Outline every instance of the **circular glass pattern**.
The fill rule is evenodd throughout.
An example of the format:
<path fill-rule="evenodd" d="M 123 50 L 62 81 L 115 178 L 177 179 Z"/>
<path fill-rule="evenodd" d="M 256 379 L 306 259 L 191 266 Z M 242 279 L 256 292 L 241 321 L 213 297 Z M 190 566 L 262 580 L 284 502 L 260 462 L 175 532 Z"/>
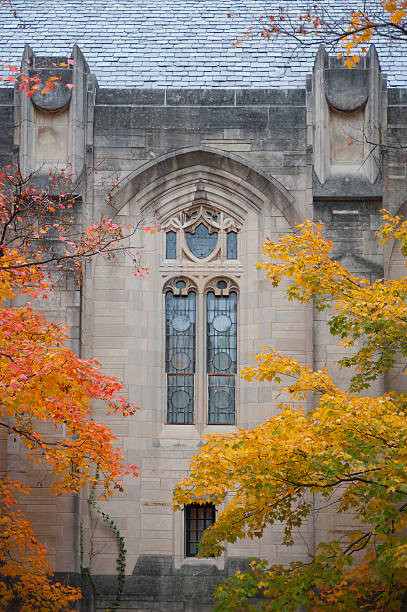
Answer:
<path fill-rule="evenodd" d="M 189 366 L 190 362 L 190 358 L 187 353 L 183 352 L 178 352 L 173 355 L 171 359 L 171 362 L 173 366 L 176 370 L 184 370 Z"/>
<path fill-rule="evenodd" d="M 191 324 L 191 320 L 185 315 L 177 315 L 172 318 L 171 322 L 172 328 L 179 332 L 184 332 L 190 328 Z"/>
<path fill-rule="evenodd" d="M 174 407 L 179 410 L 184 409 L 189 405 L 190 398 L 188 393 L 184 390 L 181 389 L 174 392 L 171 397 L 171 401 Z"/>
<path fill-rule="evenodd" d="M 213 397 L 213 401 L 216 408 L 223 410 L 227 408 L 230 404 L 230 396 L 228 392 L 223 390 L 219 390 L 214 393 Z"/>
<path fill-rule="evenodd" d="M 222 314 L 221 315 L 217 315 L 213 320 L 212 324 L 215 330 L 221 333 L 223 333 L 227 332 L 230 328 L 232 324 L 232 323 L 231 319 L 226 315 Z"/>
<path fill-rule="evenodd" d="M 219 371 L 223 371 L 228 369 L 230 366 L 232 362 L 231 358 L 228 353 L 221 351 L 219 351 L 214 355 L 213 360 L 213 364 L 215 369 Z"/>

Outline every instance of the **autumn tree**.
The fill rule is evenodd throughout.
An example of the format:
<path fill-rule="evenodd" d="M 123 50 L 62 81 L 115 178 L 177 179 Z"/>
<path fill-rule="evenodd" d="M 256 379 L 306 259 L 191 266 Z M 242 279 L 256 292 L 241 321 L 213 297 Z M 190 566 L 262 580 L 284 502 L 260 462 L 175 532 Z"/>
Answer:
<path fill-rule="evenodd" d="M 387 49 L 393 48 L 395 53 L 399 53 L 401 44 L 405 44 L 407 36 L 407 0 L 401 0 L 360 0 L 350 1 L 343 5 L 325 0 L 304 4 L 304 9 L 299 12 L 298 3 L 280 2 L 277 9 L 270 7 L 269 11 L 259 15 L 258 26 L 251 25 L 234 45 L 242 45 L 258 34 L 267 40 L 277 36 L 288 40 L 292 46 L 294 54 L 305 47 L 314 47 L 323 44 L 340 57 L 344 56 L 344 64 L 350 68 L 359 63 L 361 55 L 366 54 L 370 43 L 375 42 L 385 45 Z M 227 14 L 232 19 L 233 13 Z"/>
<path fill-rule="evenodd" d="M 265 560 L 254 560 L 247 572 L 240 572 L 220 586 L 216 594 L 218 610 L 297 610 L 301 605 L 310 610 L 400 610 L 407 595 L 406 565 L 407 561 L 407 395 L 390 391 L 378 397 L 368 395 L 369 384 L 407 358 L 407 275 L 399 279 L 379 279 L 373 282 L 349 272 L 329 255 L 333 245 L 322 236 L 322 225 L 306 221 L 291 235 L 283 236 L 276 244 L 268 239 L 264 245 L 265 262 L 258 264 L 275 287 L 288 280 L 287 295 L 290 300 L 313 303 L 318 310 L 329 310 L 329 330 L 349 352 L 339 365 L 352 368 L 349 389 L 339 387 L 325 369 L 315 371 L 292 358 L 266 347 L 255 359 L 255 365 L 242 370 L 244 379 L 262 384 L 277 383 L 286 400 L 278 405 L 279 414 L 250 430 L 241 430 L 233 434 L 210 436 L 192 462 L 190 475 L 178 486 L 175 496 L 176 507 L 199 501 L 226 505 L 217 515 L 216 523 L 205 532 L 201 544 L 201 553 L 220 555 L 226 543 L 245 537 L 260 538 L 267 526 L 281 521 L 284 525 L 283 544 L 290 548 L 295 534 L 319 507 L 330 506 L 333 513 L 351 512 L 358 526 L 346 541 L 338 537 L 319 545 L 308 562 L 295 562 L 287 566 L 270 566 Z M 403 255 L 407 255 L 407 220 L 384 213 L 378 236 L 382 242 L 396 241 Z"/>
<path fill-rule="evenodd" d="M 117 379 L 103 374 L 97 361 L 83 360 L 67 348 L 67 326 L 48 321 L 30 302 L 48 296 L 56 283 L 61 283 L 67 273 L 80 283 L 84 261 L 98 254 L 110 258 L 118 251 L 125 251 L 133 261 L 135 274 L 143 274 L 138 257 L 125 242 L 138 228 L 118 226 L 112 219 L 100 218 L 81 230 L 81 199 L 68 166 L 57 174 L 52 174 L 36 188 L 33 175 L 25 176 L 18 167 L 9 166 L 0 172 L 0 342 L 0 429 L 6 437 L 21 441 L 29 458 L 47 467 L 52 475 L 51 491 L 56 495 L 76 493 L 86 485 L 95 486 L 97 477 L 103 499 L 122 489 L 125 474 L 137 475 L 136 466 L 127 466 L 121 453 L 114 445 L 115 435 L 105 424 L 95 421 L 94 400 L 103 401 L 107 411 L 129 417 L 137 408 L 122 395 L 123 386 Z M 29 493 L 28 487 L 6 475 L 0 475 L 0 610 L 53 611 L 64 610 L 81 596 L 78 589 L 53 582 L 51 570 L 46 559 L 46 550 L 37 539 L 31 524 L 18 507 L 18 498 Z M 41 423 L 52 424 L 56 436 L 43 435 Z M 109 191 L 110 204 L 115 202 Z"/>

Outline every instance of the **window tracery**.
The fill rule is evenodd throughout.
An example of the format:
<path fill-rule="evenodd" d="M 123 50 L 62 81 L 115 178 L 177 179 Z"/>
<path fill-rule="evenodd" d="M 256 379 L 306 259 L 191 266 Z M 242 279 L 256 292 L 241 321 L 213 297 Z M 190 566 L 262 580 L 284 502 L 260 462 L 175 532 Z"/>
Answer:
<path fill-rule="evenodd" d="M 217 210 L 206 203 L 198 203 L 172 217 L 164 227 L 166 234 L 166 259 L 185 259 L 191 262 L 199 263 L 217 260 L 238 260 L 238 235 L 241 227 L 237 221 L 222 211 Z"/>

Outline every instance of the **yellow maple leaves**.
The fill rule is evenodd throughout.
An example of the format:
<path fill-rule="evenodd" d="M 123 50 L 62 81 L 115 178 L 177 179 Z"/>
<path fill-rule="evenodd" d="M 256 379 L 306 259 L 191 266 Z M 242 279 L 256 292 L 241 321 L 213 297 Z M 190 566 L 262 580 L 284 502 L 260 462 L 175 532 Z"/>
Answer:
<path fill-rule="evenodd" d="M 354 67 L 360 60 L 359 49 L 363 54 L 367 52 L 367 47 L 369 43 L 373 41 L 374 35 L 382 32 L 386 27 L 386 20 L 376 14 L 370 14 L 369 11 L 372 7 L 365 5 L 364 10 L 352 11 L 349 22 L 349 26 L 346 34 L 340 36 L 339 45 L 344 48 L 344 52 L 340 53 L 338 57 L 345 55 L 344 65 L 350 68 Z M 385 0 L 380 4 L 387 15 L 388 25 L 397 27 L 401 25 L 406 15 L 407 4 L 406 0 Z"/>
<path fill-rule="evenodd" d="M 208 436 L 202 449 L 193 459 L 189 476 L 178 485 L 174 498 L 176 507 L 200 500 L 223 504 L 215 524 L 205 531 L 201 545 L 202 554 L 220 554 L 227 543 L 242 538 L 261 537 L 267 525 L 282 523 L 284 531 L 278 543 L 290 547 L 301 530 L 318 510 L 328 505 L 332 512 L 351 512 L 359 527 L 346 540 L 333 538 L 320 544 L 311 554 L 309 562 L 293 562 L 287 567 L 256 560 L 245 573 L 241 571 L 218 588 L 216 610 L 251 610 L 252 597 L 262 594 L 263 610 L 282 609 L 295 612 L 301 605 L 312 612 L 335 609 L 343 612 L 370 609 L 373 600 L 377 609 L 399 610 L 407 592 L 405 573 L 407 541 L 404 534 L 407 524 L 407 396 L 393 391 L 377 397 L 359 394 L 369 383 L 391 367 L 396 357 L 407 357 L 407 279 L 381 279 L 372 283 L 347 271 L 329 256 L 332 245 L 323 237 L 321 225 L 306 221 L 292 234 L 284 236 L 277 242 L 267 241 L 263 245 L 265 260 L 257 264 L 275 286 L 288 279 L 285 291 L 289 299 L 312 301 L 320 309 L 329 309 L 331 332 L 354 351 L 341 364 L 355 367 L 350 390 L 340 389 L 325 369 L 316 371 L 292 358 L 265 346 L 255 358 L 255 364 L 242 370 L 242 376 L 248 381 L 274 385 L 269 390 L 279 389 L 280 403 L 276 406 L 277 414 L 255 428 L 225 435 Z M 402 253 L 407 251 L 407 221 L 384 212 L 383 223 L 377 234 L 382 241 L 397 239 Z"/>
<path fill-rule="evenodd" d="M 387 0 L 381 4 L 385 11 L 389 14 L 389 18 L 392 23 L 396 24 L 400 24 L 402 20 L 406 14 L 407 2 L 404 0 Z"/>

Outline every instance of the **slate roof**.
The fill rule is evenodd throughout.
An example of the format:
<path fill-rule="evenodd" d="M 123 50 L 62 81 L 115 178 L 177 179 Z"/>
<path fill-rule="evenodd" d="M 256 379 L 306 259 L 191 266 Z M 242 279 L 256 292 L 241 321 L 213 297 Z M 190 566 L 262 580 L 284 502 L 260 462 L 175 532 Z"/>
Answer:
<path fill-rule="evenodd" d="M 305 87 L 305 74 L 310 73 L 317 47 L 296 50 L 293 44 L 280 36 L 267 41 L 259 36 L 259 16 L 278 12 L 278 7 L 283 4 L 296 14 L 311 3 L 297 0 L 182 0 L 11 0 L 0 5 L 0 58 L 20 64 L 24 44 L 29 43 L 36 54 L 54 56 L 69 55 L 73 44 L 78 43 L 101 87 L 129 88 L 140 87 L 225 87 L 240 88 Z M 394 52 L 379 45 L 379 55 L 383 71 L 387 73 L 390 85 L 407 86 L 407 43 L 394 45 Z M 328 6 L 333 11 L 346 11 L 364 3 L 359 0 L 320 0 L 319 4 Z M 252 38 L 241 46 L 232 46 L 244 34 L 249 26 L 254 26 Z M 371 5 L 379 0 L 371 0 Z"/>

